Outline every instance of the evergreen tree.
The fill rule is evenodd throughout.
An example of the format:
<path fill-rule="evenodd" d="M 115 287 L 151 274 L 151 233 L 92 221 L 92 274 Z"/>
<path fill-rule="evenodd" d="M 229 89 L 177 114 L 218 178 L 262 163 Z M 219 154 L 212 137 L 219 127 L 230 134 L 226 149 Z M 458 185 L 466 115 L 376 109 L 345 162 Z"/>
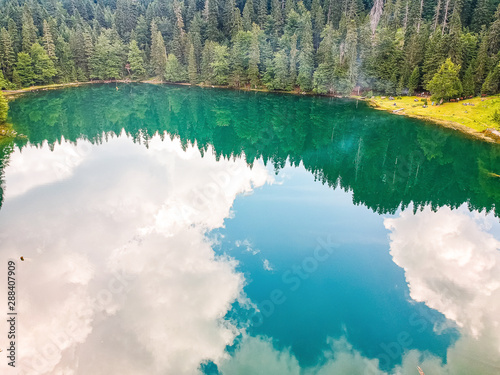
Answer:
<path fill-rule="evenodd" d="M 206 34 L 208 40 L 214 41 L 218 41 L 220 33 L 218 29 L 218 5 L 217 0 L 206 0 L 205 5 L 205 16 L 207 25 Z"/>
<path fill-rule="evenodd" d="M 32 16 L 28 6 L 26 3 L 23 9 L 22 22 L 22 48 L 23 52 L 29 52 L 32 45 L 36 42 L 37 36 L 37 30 L 34 24 Z"/>
<path fill-rule="evenodd" d="M 12 44 L 11 36 L 5 28 L 0 29 L 0 68 L 7 79 L 12 79 L 12 72 L 14 68 L 15 62 L 15 53 Z"/>
<path fill-rule="evenodd" d="M 134 40 L 130 40 L 128 56 L 127 60 L 130 66 L 130 70 L 133 78 L 137 78 L 145 76 L 146 72 L 144 66 L 144 62 L 142 54 L 138 46 L 138 43 Z"/>
<path fill-rule="evenodd" d="M 8 24 L 8 28 L 7 28 L 10 38 L 12 42 L 12 46 L 14 50 L 15 53 L 18 53 L 21 49 L 21 40 L 17 26 L 15 22 L 11 19 L 9 19 Z"/>
<path fill-rule="evenodd" d="M 292 89 L 296 86 L 297 80 L 297 67 L 298 59 L 297 40 L 297 36 L 298 35 L 294 34 L 291 39 L 290 56 L 290 69 L 289 84 Z"/>
<path fill-rule="evenodd" d="M 325 24 L 324 14 L 323 9 L 319 0 L 313 0 L 311 10 L 312 19 L 313 27 L 313 39 L 314 47 L 316 50 L 319 46 L 321 34 L 324 28 Z"/>
<path fill-rule="evenodd" d="M 414 95 L 415 91 L 418 87 L 420 82 L 420 71 L 418 65 L 413 71 L 409 79 L 408 83 L 409 95 Z"/>
<path fill-rule="evenodd" d="M 124 49 L 122 44 L 117 35 L 113 35 L 113 30 L 107 30 L 100 34 L 96 42 L 94 52 L 90 61 L 90 78 L 96 78 L 101 80 L 112 79 L 117 79 L 121 77 L 124 63 Z"/>
<path fill-rule="evenodd" d="M 194 48 L 193 44 L 191 42 L 189 46 L 188 64 L 188 68 L 189 82 L 193 85 L 197 84 L 198 82 L 198 65 L 196 59 Z"/>
<path fill-rule="evenodd" d="M 167 82 L 171 82 L 175 83 L 180 82 L 184 82 L 186 78 L 184 67 L 180 63 L 175 54 L 168 54 L 167 58 L 164 77 Z"/>
<path fill-rule="evenodd" d="M 500 50 L 500 2 L 497 9 L 497 10 L 495 14 L 495 20 L 492 24 L 490 28 L 489 35 L 489 48 L 491 53 L 493 54 L 497 54 Z"/>
<path fill-rule="evenodd" d="M 440 32 L 434 32 L 427 44 L 424 61 L 423 68 L 424 75 L 423 80 L 425 86 L 433 77 L 446 58 L 446 52 L 444 40 Z"/>
<path fill-rule="evenodd" d="M 492 20 L 493 13 L 490 4 L 491 4 L 490 0 L 478 0 L 474 10 L 473 17 L 471 25 L 472 29 L 477 32 L 481 30 L 483 26 L 488 26 Z"/>
<path fill-rule="evenodd" d="M 213 71 L 213 75 L 214 83 L 218 85 L 224 85 L 228 83 L 229 71 L 229 54 L 228 47 L 215 43 L 213 50 L 213 61 L 210 65 Z"/>
<path fill-rule="evenodd" d="M 1 91 L 0 92 L 0 124 L 5 123 L 7 119 L 8 109 L 8 102 Z"/>
<path fill-rule="evenodd" d="M 462 93 L 462 85 L 458 76 L 460 69 L 460 65 L 455 65 L 449 57 L 442 65 L 438 71 L 427 85 L 426 88 L 431 92 L 433 100 L 447 99 L 455 97 Z"/>
<path fill-rule="evenodd" d="M 260 42 L 261 30 L 258 25 L 254 24 L 252 30 L 250 50 L 249 57 L 248 78 L 251 84 L 255 89 L 259 83 L 260 72 L 259 74 L 260 54 Z"/>
<path fill-rule="evenodd" d="M 338 36 L 331 25 L 327 25 L 322 34 L 323 38 L 318 49 L 318 58 L 319 64 L 313 76 L 313 81 L 314 91 L 319 94 L 334 93 L 334 79 L 336 64 L 335 57 L 337 54 L 337 38 Z"/>
<path fill-rule="evenodd" d="M 490 95 L 498 93 L 500 88 L 500 61 L 495 68 L 489 73 L 483 85 L 481 90 L 482 94 Z"/>
<path fill-rule="evenodd" d="M 18 55 L 18 60 L 16 65 L 15 74 L 19 76 L 19 81 L 24 88 L 33 84 L 34 76 L 32 65 L 32 61 L 30 55 L 21 51 Z M 14 76 L 13 79 L 14 82 Z"/>
<path fill-rule="evenodd" d="M 242 22 L 244 31 L 251 31 L 252 29 L 252 23 L 255 22 L 255 13 L 254 9 L 253 0 L 247 0 L 245 4 L 243 11 Z"/>
<path fill-rule="evenodd" d="M 475 76 L 475 85 L 476 87 L 475 92 L 480 92 L 485 79 L 487 77 L 490 60 L 488 53 L 488 41 L 486 36 L 486 32 L 484 29 L 481 35 L 481 43 L 479 48 L 477 57 L 476 61 Z"/>
<path fill-rule="evenodd" d="M 48 23 L 45 19 L 43 22 L 43 45 L 47 54 L 52 61 L 56 61 L 57 59 L 55 51 L 55 47 L 51 31 Z"/>
<path fill-rule="evenodd" d="M 202 54 L 201 65 L 201 70 L 202 78 L 207 84 L 211 84 L 215 83 L 214 74 L 213 67 L 212 69 L 212 64 L 214 60 L 214 51 L 216 43 L 212 41 L 207 41 L 204 46 Z"/>
<path fill-rule="evenodd" d="M 165 45 L 163 37 L 161 33 L 157 28 L 155 22 L 153 22 L 151 28 L 152 41 L 151 50 L 151 58 L 150 56 L 151 65 L 155 74 L 161 78 L 164 74 L 166 65 L 167 57 Z"/>
<path fill-rule="evenodd" d="M 308 91 L 312 89 L 312 79 L 314 66 L 312 25 L 311 24 L 311 19 L 308 11 L 305 16 L 304 23 L 304 27 L 300 42 L 299 65 L 299 75 L 298 73 L 297 83 L 303 91 Z"/>
<path fill-rule="evenodd" d="M 22 83 L 21 78 L 16 68 L 14 68 L 12 76 L 12 81 L 13 85 L 17 88 L 21 88 L 22 87 Z M 29 58 L 29 55 L 28 56 Z M 19 56 L 18 57 L 19 59 Z"/>
<path fill-rule="evenodd" d="M 232 86 L 239 87 L 247 82 L 247 77 L 246 73 L 248 69 L 249 59 L 249 54 L 252 36 L 251 32 L 239 31 L 233 41 L 233 47 L 231 51 L 231 82 L 230 82 Z"/>
<path fill-rule="evenodd" d="M 473 70 L 473 64 L 470 64 L 465 73 L 462 82 L 463 92 L 464 96 L 470 96 L 475 95 L 475 86 Z"/>
<path fill-rule="evenodd" d="M 272 88 L 276 90 L 285 90 L 289 89 L 288 80 L 289 75 L 288 58 L 284 50 L 279 50 L 281 51 L 276 52 L 274 56 L 273 62 L 274 80 L 273 78 Z"/>
<path fill-rule="evenodd" d="M 257 0 L 258 2 L 257 21 L 259 26 L 262 28 L 265 26 L 267 16 L 268 8 L 268 0 Z"/>
<path fill-rule="evenodd" d="M 134 32 L 135 30 L 135 36 L 138 46 L 143 51 L 146 47 L 148 40 L 147 33 L 148 35 L 148 28 L 147 24 L 146 19 L 144 15 L 140 15 L 137 20 L 136 26 Z"/>
<path fill-rule="evenodd" d="M 36 84 L 42 84 L 51 83 L 53 78 L 57 72 L 52 61 L 42 46 L 38 43 L 34 43 L 31 48 L 30 54 L 33 68 L 33 79 Z"/>

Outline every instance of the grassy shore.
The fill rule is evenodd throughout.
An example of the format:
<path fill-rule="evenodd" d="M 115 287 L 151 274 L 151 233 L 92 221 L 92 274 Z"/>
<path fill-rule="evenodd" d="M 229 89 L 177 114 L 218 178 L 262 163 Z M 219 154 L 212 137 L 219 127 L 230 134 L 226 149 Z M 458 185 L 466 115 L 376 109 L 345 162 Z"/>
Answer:
<path fill-rule="evenodd" d="M 428 98 L 428 106 L 424 109 L 424 103 L 421 97 L 403 97 L 400 99 L 390 100 L 389 97 L 376 97 L 367 99 L 374 108 L 391 112 L 400 115 L 431 121 L 446 127 L 452 128 L 482 139 L 492 142 L 500 143 L 500 137 L 496 134 L 500 129 L 500 124 L 493 122 L 493 116 L 496 109 L 500 114 L 500 95 L 487 97 L 467 99 L 457 102 L 444 103 L 438 106 L 431 106 L 432 101 Z M 466 103 L 474 105 L 463 105 Z"/>

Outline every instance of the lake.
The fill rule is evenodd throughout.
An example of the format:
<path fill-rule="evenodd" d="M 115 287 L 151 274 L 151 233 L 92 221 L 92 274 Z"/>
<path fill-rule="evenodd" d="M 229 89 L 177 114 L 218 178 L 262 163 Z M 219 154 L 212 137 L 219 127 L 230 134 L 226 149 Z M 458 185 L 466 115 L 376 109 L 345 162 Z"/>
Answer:
<path fill-rule="evenodd" d="M 21 374 L 280 374 L 289 375 L 364 374 L 418 374 L 418 365 L 425 374 L 500 374 L 500 146 L 467 138 L 458 132 L 369 108 L 366 103 L 352 100 L 146 84 L 94 85 L 28 94 L 10 103 L 10 121 L 23 137 L 2 146 L 0 153 L 1 185 L 0 235 L 5 275 L 9 258 L 15 261 L 17 282 L 17 369 Z M 9 369 L 5 359 L 0 365 L 6 374 Z"/>

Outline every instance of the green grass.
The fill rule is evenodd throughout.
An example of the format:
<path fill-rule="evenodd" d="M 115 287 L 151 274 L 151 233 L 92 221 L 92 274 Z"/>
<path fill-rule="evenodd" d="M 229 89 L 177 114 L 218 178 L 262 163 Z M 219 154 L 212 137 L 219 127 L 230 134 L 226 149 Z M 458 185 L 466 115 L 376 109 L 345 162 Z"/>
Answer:
<path fill-rule="evenodd" d="M 500 129 L 500 124 L 493 121 L 493 117 L 495 110 L 500 111 L 500 95 L 483 98 L 474 98 L 452 103 L 445 103 L 439 106 L 431 106 L 432 101 L 428 98 L 428 108 L 423 108 L 424 102 L 422 102 L 420 97 L 402 97 L 402 99 L 389 100 L 387 96 L 384 100 L 379 96 L 369 100 L 376 106 L 381 109 L 392 111 L 396 109 L 403 108 L 405 109 L 397 113 L 400 114 L 425 119 L 446 125 L 451 125 L 458 124 L 464 126 L 477 132 L 482 132 L 489 128 Z M 475 106 L 464 106 L 463 103 L 473 103 Z M 418 102 L 413 101 L 418 98 Z"/>

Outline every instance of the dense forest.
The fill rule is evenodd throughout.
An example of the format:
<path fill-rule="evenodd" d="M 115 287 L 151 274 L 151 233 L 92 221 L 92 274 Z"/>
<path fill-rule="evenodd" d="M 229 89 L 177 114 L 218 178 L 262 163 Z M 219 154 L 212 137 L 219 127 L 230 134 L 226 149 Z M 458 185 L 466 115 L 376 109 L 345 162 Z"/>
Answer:
<path fill-rule="evenodd" d="M 0 86 L 7 89 L 43 84 L 95 80 L 156 78 L 164 81 L 252 88 L 264 87 L 271 90 L 287 90 L 348 95 L 354 92 L 368 92 L 400 95 L 422 90 L 443 91 L 442 96 L 492 94 L 500 91 L 500 0 L 173 0 L 0 0 Z"/>

